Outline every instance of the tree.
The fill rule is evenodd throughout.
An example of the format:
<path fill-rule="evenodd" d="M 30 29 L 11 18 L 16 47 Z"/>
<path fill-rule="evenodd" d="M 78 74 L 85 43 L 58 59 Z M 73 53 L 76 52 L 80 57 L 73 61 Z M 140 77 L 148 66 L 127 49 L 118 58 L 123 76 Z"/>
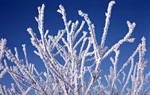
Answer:
<path fill-rule="evenodd" d="M 31 44 L 37 49 L 33 52 L 40 57 L 47 71 L 39 73 L 32 63 L 29 64 L 25 45 L 22 45 L 25 59 L 25 61 L 21 60 L 18 55 L 17 48 L 14 48 L 15 54 L 12 53 L 11 50 L 6 47 L 6 39 L 1 39 L 0 42 L 0 80 L 7 72 L 12 78 L 16 82 L 11 84 L 11 88 L 6 89 L 5 85 L 0 84 L 0 93 L 3 95 L 9 95 L 7 94 L 14 95 L 14 94 L 21 95 L 28 95 L 32 93 L 43 95 L 75 95 L 109 95 L 127 94 L 136 95 L 140 94 L 147 95 L 150 87 L 144 88 L 144 86 L 148 83 L 148 79 L 150 75 L 150 72 L 145 75 L 144 70 L 148 61 L 144 59 L 145 51 L 146 53 L 146 48 L 145 37 L 142 38 L 142 42 L 138 45 L 136 50 L 133 53 L 123 65 L 120 70 L 117 70 L 118 57 L 120 52 L 119 48 L 123 43 L 127 42 L 131 43 L 134 42 L 134 38 L 130 38 L 136 24 L 131 22 L 127 21 L 127 25 L 130 31 L 125 35 L 123 39 L 120 40 L 109 49 L 105 45 L 105 41 L 110 21 L 111 14 L 111 10 L 116 1 L 111 1 L 108 6 L 107 12 L 106 14 L 105 25 L 100 45 L 97 43 L 95 34 L 94 25 L 90 20 L 87 14 L 79 10 L 78 14 L 85 19 L 78 28 L 79 21 L 72 23 L 71 21 L 67 21 L 64 7 L 61 5 L 58 7 L 61 8 L 57 10 L 62 16 L 63 21 L 66 29 L 59 30 L 57 36 L 48 35 L 48 30 L 45 31 L 43 26 L 44 20 L 44 4 L 40 7 L 38 7 L 38 11 L 39 15 L 35 19 L 38 24 L 38 28 L 41 36 L 40 40 L 36 35 L 30 27 L 27 30 L 31 36 Z M 108 86 L 104 86 L 101 80 L 102 76 L 101 77 L 102 70 L 100 67 L 103 61 L 110 53 L 114 52 L 115 54 L 114 58 L 110 57 L 113 66 L 110 66 L 110 74 L 104 76 Z M 87 36 L 88 32 L 84 31 L 82 33 L 84 34 L 78 40 L 77 37 L 80 32 L 81 32 L 83 27 L 85 23 L 87 23 L 90 36 Z M 124 70 L 130 63 L 132 64 L 126 78 Z M 7 62 L 4 57 L 5 57 L 9 60 L 16 65 L 8 67 Z M 138 54 L 139 56 L 139 61 L 135 63 L 133 58 Z M 132 88 L 128 88 L 127 85 L 131 79 Z M 63 60 L 61 62 L 55 58 L 59 55 Z M 85 81 L 85 76 L 89 73 L 89 81 Z M 121 87 L 121 90 L 118 89 L 117 81 Z M 89 62 L 93 63 L 89 66 L 85 65 Z M 123 80 L 120 79 L 121 74 L 123 74 Z M 53 52 L 55 48 L 58 52 Z M 64 38 L 65 33 L 67 36 L 67 38 Z M 80 50 L 76 48 L 80 46 Z"/>

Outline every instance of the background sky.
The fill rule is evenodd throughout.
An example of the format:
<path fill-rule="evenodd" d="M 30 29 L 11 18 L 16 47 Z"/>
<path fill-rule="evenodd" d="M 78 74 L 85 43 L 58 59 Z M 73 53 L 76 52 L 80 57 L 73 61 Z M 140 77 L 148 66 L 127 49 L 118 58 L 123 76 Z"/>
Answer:
<path fill-rule="evenodd" d="M 26 43 L 28 57 L 30 62 L 35 64 L 35 66 L 40 70 L 38 71 L 43 71 L 44 69 L 42 62 L 39 58 L 38 56 L 34 55 L 33 50 L 35 49 L 32 45 L 30 41 L 30 36 L 26 30 L 30 26 L 39 38 L 39 33 L 37 28 L 37 24 L 34 18 L 34 17 L 38 15 L 37 8 L 37 7 L 43 5 L 41 4 L 45 4 L 45 23 L 44 21 L 45 29 L 50 29 L 50 35 L 56 35 L 58 30 L 63 29 L 64 27 L 62 19 L 60 14 L 56 12 L 58 8 L 59 4 L 61 4 L 65 7 L 67 15 L 67 20 L 72 20 L 74 23 L 77 19 L 81 23 L 82 19 L 78 14 L 78 10 L 82 10 L 83 12 L 88 13 L 90 19 L 95 26 L 95 31 L 98 43 L 100 44 L 101 37 L 103 32 L 103 29 L 105 21 L 105 12 L 107 11 L 107 7 L 110 0 L 0 0 L 0 38 L 6 38 L 7 40 L 7 47 L 9 47 L 12 51 L 14 54 L 13 47 L 17 47 L 20 55 L 20 59 L 23 58 L 22 46 L 21 45 Z M 141 37 L 145 36 L 147 45 L 147 52 L 145 58 L 147 58 L 150 60 L 150 25 L 150 0 L 115 0 L 116 2 L 112 10 L 112 15 L 110 21 L 110 25 L 105 45 L 109 47 L 109 48 L 117 42 L 122 38 L 123 38 L 128 31 L 128 28 L 126 22 L 128 20 L 136 23 L 136 26 L 134 31 L 131 37 L 135 37 L 135 41 L 133 44 L 129 43 L 123 44 L 120 49 L 120 55 L 119 59 L 118 68 L 121 68 L 122 65 L 128 58 L 133 52 L 141 41 Z M 109 65 L 111 65 L 111 64 L 110 60 L 107 60 L 102 63 L 104 63 L 101 68 L 108 74 Z M 5 75 L 6 80 L 2 80 L 2 84 L 5 84 L 8 88 L 9 86 L 9 82 L 13 82 L 12 81 L 9 77 L 9 75 Z M 150 63 L 149 62 L 146 71 L 147 73 L 150 67 Z M 14 65 L 11 63 L 9 63 L 9 65 Z M 130 69 L 128 68 L 127 67 L 126 71 Z M 109 57 L 112 55 L 108 56 Z"/>

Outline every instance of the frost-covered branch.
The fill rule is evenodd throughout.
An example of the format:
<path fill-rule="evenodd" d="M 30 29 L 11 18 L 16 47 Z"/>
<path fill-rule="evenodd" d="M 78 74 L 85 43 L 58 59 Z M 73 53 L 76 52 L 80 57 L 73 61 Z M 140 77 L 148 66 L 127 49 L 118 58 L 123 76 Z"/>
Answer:
<path fill-rule="evenodd" d="M 39 72 L 36 66 L 37 64 L 30 63 L 27 53 L 28 47 L 24 44 L 23 46 L 24 60 L 19 57 L 19 53 L 16 47 L 14 49 L 15 55 L 6 45 L 6 39 L 0 39 L 0 94 L 5 95 L 29 95 L 33 93 L 37 95 L 102 95 L 119 95 L 117 94 L 125 95 L 137 95 L 141 94 L 143 95 L 147 95 L 150 90 L 150 87 L 145 88 L 149 82 L 150 72 L 146 74 L 144 71 L 148 62 L 145 58 L 146 48 L 146 41 L 145 37 L 142 38 L 142 42 L 138 45 L 136 49 L 127 60 L 123 65 L 119 63 L 120 57 L 119 57 L 122 50 L 120 46 L 126 42 L 133 43 L 135 38 L 131 38 L 134 29 L 136 24 L 127 21 L 127 25 L 129 29 L 128 33 L 120 40 L 115 44 L 109 48 L 105 45 L 105 41 L 107 36 L 110 20 L 112 8 L 116 1 L 111 1 L 108 6 L 107 13 L 105 13 L 106 16 L 104 30 L 101 38 L 100 45 L 96 38 L 95 29 L 94 25 L 86 13 L 85 13 L 80 10 L 78 12 L 80 16 L 84 18 L 81 22 L 77 20 L 73 23 L 71 20 L 67 20 L 65 9 L 61 4 L 56 12 L 61 13 L 64 24 L 64 29 L 58 30 L 58 34 L 55 36 L 49 35 L 49 30 L 44 29 L 44 12 L 45 6 L 43 3 L 41 7 L 38 7 L 38 11 L 39 15 L 34 19 L 37 21 L 40 38 L 38 38 L 32 28 L 26 29 L 31 36 L 31 44 L 37 49 L 33 52 L 40 57 L 43 63 L 42 63 L 45 67 L 45 71 Z M 115 56 L 111 56 L 110 59 L 112 64 L 109 68 L 110 74 L 102 76 L 102 73 L 105 74 L 101 65 L 106 64 L 104 60 L 108 60 L 108 56 L 115 52 Z M 8 88 L 4 85 L 2 85 L 1 80 L 5 78 L 5 74 L 9 74 L 15 82 L 11 84 L 11 88 Z M 86 22 L 88 26 L 88 31 L 84 31 L 84 26 Z M 129 71 L 126 71 L 127 66 L 130 66 Z M 139 55 L 137 62 L 136 59 L 136 55 Z M 7 63 L 12 63 L 12 66 L 7 65 Z M 128 84 L 132 84 L 130 88 L 128 88 Z M 118 63 L 121 67 L 119 70 Z M 81 36 L 78 34 L 82 34 Z M 60 61 L 58 57 L 60 57 Z M 131 66 L 129 65 L 131 62 Z M 80 38 L 77 37 L 80 36 Z M 104 84 L 107 83 L 107 85 Z"/>

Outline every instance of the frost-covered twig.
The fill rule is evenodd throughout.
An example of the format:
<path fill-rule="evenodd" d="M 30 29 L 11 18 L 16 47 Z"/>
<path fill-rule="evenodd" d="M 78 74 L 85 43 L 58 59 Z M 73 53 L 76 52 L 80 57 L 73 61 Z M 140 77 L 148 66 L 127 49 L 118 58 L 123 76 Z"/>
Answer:
<path fill-rule="evenodd" d="M 38 95 L 79 95 L 82 93 L 82 95 L 113 95 L 124 94 L 124 92 L 128 95 L 136 95 L 141 94 L 146 95 L 150 89 L 150 87 L 144 88 L 145 85 L 149 83 L 150 73 L 144 74 L 144 70 L 148 61 L 144 59 L 144 57 L 146 50 L 146 40 L 144 36 L 142 39 L 142 43 L 139 44 L 137 48 L 133 53 L 122 66 L 120 70 L 118 70 L 118 64 L 121 65 L 118 60 L 121 52 L 120 46 L 124 43 L 127 42 L 131 43 L 134 42 L 134 38 L 130 38 L 132 34 L 136 24 L 127 21 L 127 25 L 130 31 L 120 40 L 109 49 L 105 46 L 105 42 L 107 35 L 110 21 L 111 13 L 112 8 L 116 1 L 111 1 L 108 6 L 105 22 L 104 30 L 102 36 L 100 46 L 96 40 L 95 29 L 94 25 L 88 16 L 88 14 L 84 13 L 80 10 L 78 12 L 80 16 L 84 18 L 79 27 L 80 21 L 76 20 L 75 22 L 67 21 L 67 19 L 64 7 L 61 4 L 57 12 L 61 13 L 64 24 L 64 29 L 58 31 L 58 34 L 55 36 L 49 35 L 49 31 L 44 29 L 44 10 L 45 6 L 44 4 L 40 7 L 38 7 L 39 16 L 34 18 L 37 22 L 39 31 L 41 37 L 39 39 L 31 28 L 26 29 L 31 36 L 31 44 L 37 49 L 33 52 L 40 57 L 45 67 L 45 71 L 41 72 L 40 73 L 36 67 L 36 64 L 29 63 L 25 45 L 26 44 L 22 45 L 23 49 L 24 56 L 25 61 L 19 58 L 19 54 L 16 47 L 14 48 L 15 54 L 12 53 L 10 49 L 6 48 L 6 39 L 0 39 L 0 80 L 6 77 L 3 76 L 8 73 L 11 76 L 15 83 L 16 84 L 12 83 L 10 89 L 0 83 L 0 94 L 5 95 L 15 95 L 13 94 L 22 95 L 30 95 L 30 91 L 31 92 Z M 110 66 L 110 74 L 104 76 L 105 80 L 103 78 L 102 73 L 104 73 L 101 65 L 103 60 L 107 60 L 107 56 L 113 52 L 115 52 L 115 57 L 112 56 L 110 59 L 113 66 Z M 131 66 L 129 71 L 126 77 L 125 69 L 131 61 Z M 88 27 L 89 33 L 84 31 L 84 25 L 86 21 Z M 134 63 L 135 56 L 139 53 L 139 61 Z M 7 65 L 7 60 L 8 61 L 15 63 L 14 66 Z M 131 78 L 132 88 L 127 88 Z M 78 40 L 79 33 L 83 33 L 81 37 Z M 120 90 L 118 86 L 118 81 L 122 89 Z M 123 75 L 122 79 L 120 79 L 122 73 Z M 106 81 L 107 85 L 103 82 Z"/>
<path fill-rule="evenodd" d="M 108 6 L 107 13 L 105 13 L 106 19 L 105 19 L 105 27 L 104 27 L 104 31 L 102 36 L 102 39 L 101 39 L 101 51 L 103 51 L 103 48 L 105 44 L 105 40 L 106 40 L 107 32 L 108 31 L 109 25 L 110 24 L 111 10 L 114 4 L 115 4 L 115 1 L 111 1 Z M 101 52 L 101 53 L 103 53 Z M 102 55 L 102 54 L 101 55 Z"/>

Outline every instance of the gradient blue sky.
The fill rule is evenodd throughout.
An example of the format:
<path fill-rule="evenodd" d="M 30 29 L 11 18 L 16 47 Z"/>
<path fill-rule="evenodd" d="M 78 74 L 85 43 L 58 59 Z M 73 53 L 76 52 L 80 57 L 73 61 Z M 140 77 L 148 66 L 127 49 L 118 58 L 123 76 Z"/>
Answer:
<path fill-rule="evenodd" d="M 74 22 L 78 19 L 80 22 L 84 19 L 79 16 L 78 15 L 78 10 L 82 10 L 83 12 L 88 13 L 89 16 L 92 22 L 95 26 L 96 35 L 98 43 L 100 44 L 100 41 L 103 30 L 105 19 L 105 12 L 107 11 L 107 7 L 110 0 L 0 0 L 0 38 L 6 38 L 7 40 L 7 47 L 8 47 L 13 50 L 13 47 L 17 47 L 20 54 L 20 58 L 24 58 L 21 45 L 26 43 L 28 56 L 30 62 L 35 64 L 35 65 L 40 71 L 44 70 L 41 63 L 42 61 L 39 60 L 37 56 L 33 54 L 33 50 L 35 49 L 32 45 L 30 41 L 30 36 L 26 30 L 30 26 L 38 36 L 39 37 L 39 33 L 37 28 L 37 24 L 35 20 L 34 21 L 34 17 L 38 15 L 37 8 L 37 7 L 43 5 L 41 4 L 45 4 L 46 8 L 45 9 L 45 29 L 49 29 L 51 35 L 55 35 L 57 34 L 57 30 L 63 29 L 64 27 L 62 19 L 60 14 L 56 12 L 58 8 L 59 4 L 61 4 L 65 7 L 67 15 L 67 19 L 72 21 Z M 124 37 L 124 35 L 128 32 L 128 28 L 126 22 L 128 20 L 136 23 L 136 26 L 134 31 L 132 35 L 132 37 L 136 38 L 135 42 L 132 44 L 128 43 L 121 46 L 120 59 L 118 64 L 118 68 L 122 66 L 122 65 L 132 53 L 136 48 L 141 41 L 141 37 L 145 36 L 147 45 L 147 53 L 145 57 L 149 59 L 150 61 L 150 27 L 149 29 L 150 23 L 150 0 L 115 0 L 116 2 L 112 10 L 112 13 L 110 25 L 106 42 L 106 44 L 109 48 L 114 44 L 120 39 Z M 102 67 L 108 74 L 108 64 L 111 65 L 110 61 L 104 61 L 104 65 L 102 65 Z M 3 79 L 2 83 L 7 85 L 8 86 L 10 85 L 8 84 L 11 80 L 8 75 L 6 75 L 7 81 Z M 149 67 L 145 70 L 148 71 L 150 67 L 150 65 L 147 66 Z M 8 63 L 11 64 L 13 63 Z"/>

